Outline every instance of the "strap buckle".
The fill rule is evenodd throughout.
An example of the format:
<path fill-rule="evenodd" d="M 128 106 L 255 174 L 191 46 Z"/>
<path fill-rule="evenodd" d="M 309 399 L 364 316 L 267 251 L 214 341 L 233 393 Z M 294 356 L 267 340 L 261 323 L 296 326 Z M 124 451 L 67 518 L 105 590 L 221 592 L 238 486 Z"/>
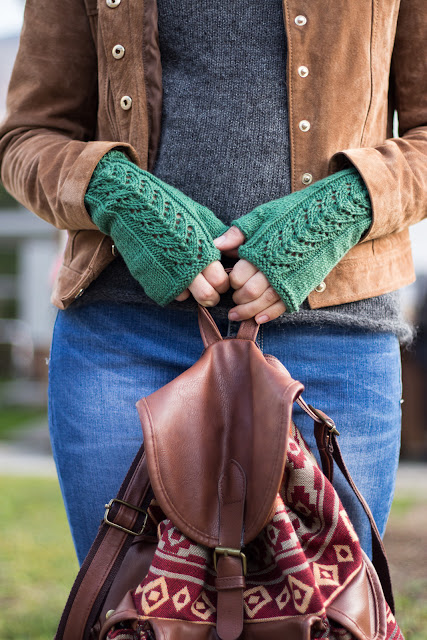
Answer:
<path fill-rule="evenodd" d="M 214 568 L 217 572 L 217 559 L 218 555 L 238 557 L 240 557 L 242 563 L 243 575 L 246 576 L 247 572 L 247 561 L 246 556 L 240 549 L 236 549 L 224 547 L 215 547 L 213 556 Z"/>
<path fill-rule="evenodd" d="M 313 413 L 319 418 L 320 422 L 321 422 L 326 425 L 329 430 L 329 433 L 338 436 L 340 435 L 333 420 L 312 406 L 313 405 L 308 404 L 308 406 Z"/>
<path fill-rule="evenodd" d="M 105 511 L 103 521 L 108 525 L 126 533 L 136 536 L 142 535 L 144 531 L 147 522 L 148 514 L 145 510 L 117 498 L 112 498 L 105 506 Z M 145 515 L 144 521 L 141 530 L 137 532 L 122 526 L 108 519 L 108 514 L 114 503 L 118 503 Z"/>

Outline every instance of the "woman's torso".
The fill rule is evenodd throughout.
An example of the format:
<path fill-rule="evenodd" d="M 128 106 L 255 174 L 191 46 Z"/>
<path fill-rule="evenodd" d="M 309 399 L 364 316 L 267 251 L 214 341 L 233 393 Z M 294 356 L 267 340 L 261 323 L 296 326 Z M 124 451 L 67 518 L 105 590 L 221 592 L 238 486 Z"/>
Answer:
<path fill-rule="evenodd" d="M 287 195 L 291 191 L 286 70 L 287 52 L 281 0 L 249 0 L 245 4 L 232 0 L 220 10 L 206 0 L 158 0 L 159 43 L 162 65 L 163 100 L 161 134 L 154 174 L 210 209 L 227 224 L 262 203 Z M 275 322 L 298 324 L 333 324 L 363 327 L 374 330 L 395 330 L 403 340 L 408 337 L 408 329 L 400 316 L 397 294 L 388 294 L 374 299 L 312 311 L 305 302 L 299 313 L 284 315 Z M 120 257 L 106 269 L 79 300 L 77 304 L 108 299 L 125 302 L 151 304 L 150 300 L 129 273 Z M 233 304 L 229 293 L 219 302 L 225 315 Z M 185 303 L 171 303 L 180 310 L 196 306 L 193 300 Z"/>

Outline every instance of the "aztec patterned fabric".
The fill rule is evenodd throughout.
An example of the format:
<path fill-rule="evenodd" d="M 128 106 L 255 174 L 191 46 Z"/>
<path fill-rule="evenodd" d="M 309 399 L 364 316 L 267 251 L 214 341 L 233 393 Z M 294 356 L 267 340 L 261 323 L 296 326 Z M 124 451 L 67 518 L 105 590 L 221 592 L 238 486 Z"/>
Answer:
<path fill-rule="evenodd" d="M 243 549 L 247 557 L 248 568 L 244 596 L 244 615 L 246 624 L 283 620 L 293 616 L 313 614 L 322 618 L 323 628 L 314 630 L 312 637 L 333 640 L 354 640 L 354 636 L 328 618 L 326 609 L 361 569 L 363 561 L 358 538 L 334 489 L 322 472 L 299 432 L 295 428 L 289 442 L 283 485 L 276 499 L 276 509 L 273 519 L 257 538 Z M 152 618 L 174 619 L 216 625 L 216 604 L 215 573 L 212 560 L 212 550 L 196 544 L 186 537 L 168 520 L 163 520 L 158 527 L 159 543 L 147 576 L 131 594 L 141 619 L 137 629 L 116 628 L 107 635 L 109 640 L 152 640 L 154 636 L 146 622 Z M 404 640 L 390 609 L 387 613 L 387 639 Z"/>

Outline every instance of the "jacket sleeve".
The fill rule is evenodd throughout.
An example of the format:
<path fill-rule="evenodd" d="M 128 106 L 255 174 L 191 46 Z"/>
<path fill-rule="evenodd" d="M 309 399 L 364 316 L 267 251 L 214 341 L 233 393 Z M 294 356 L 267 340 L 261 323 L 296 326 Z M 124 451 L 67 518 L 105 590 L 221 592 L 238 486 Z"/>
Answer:
<path fill-rule="evenodd" d="M 373 214 L 373 222 L 363 241 L 367 241 L 399 231 L 427 217 L 427 15 L 425 0 L 401 0 L 392 60 L 390 85 L 391 101 L 397 111 L 399 124 L 399 137 L 390 139 L 376 147 L 346 150 L 333 156 L 331 162 L 331 171 L 337 171 L 350 162 L 356 167 L 363 178 L 370 194 Z"/>
<path fill-rule="evenodd" d="M 58 228 L 71 230 L 97 229 L 84 207 L 84 197 L 91 175 L 101 157 L 112 148 L 121 148 L 138 164 L 137 153 L 126 143 L 90 141 L 95 138 L 98 97 L 97 66 L 96 52 L 83 0 L 65 0 L 53 2 L 49 0 L 27 0 L 19 48 L 8 91 L 6 120 L 0 125 L 0 150 L 1 180 L 8 191 L 26 207 Z"/>

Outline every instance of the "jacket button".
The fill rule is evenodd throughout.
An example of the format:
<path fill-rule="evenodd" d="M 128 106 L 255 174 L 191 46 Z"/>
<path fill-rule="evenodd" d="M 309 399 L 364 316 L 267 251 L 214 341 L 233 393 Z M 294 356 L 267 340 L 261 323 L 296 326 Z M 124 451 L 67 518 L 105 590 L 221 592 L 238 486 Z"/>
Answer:
<path fill-rule="evenodd" d="M 115 59 L 122 59 L 125 53 L 125 49 L 122 45 L 118 44 L 114 46 L 112 50 L 112 54 Z"/>
<path fill-rule="evenodd" d="M 106 0 L 106 3 L 109 8 L 115 8 L 119 6 L 121 2 L 121 0 Z"/>
<path fill-rule="evenodd" d="M 126 95 L 121 98 L 120 103 L 121 108 L 126 111 L 130 109 L 131 109 L 132 103 L 132 98 L 129 96 Z"/>
<path fill-rule="evenodd" d="M 326 284 L 323 280 L 316 288 L 315 286 L 315 291 L 319 293 L 321 293 L 325 291 L 326 287 Z"/>
<path fill-rule="evenodd" d="M 313 178 L 312 174 L 307 172 L 303 174 L 301 180 L 304 185 L 308 185 L 312 183 Z"/>
<path fill-rule="evenodd" d="M 307 21 L 307 20 L 306 16 L 302 15 L 298 15 L 295 19 L 295 24 L 298 26 L 302 26 L 306 25 Z"/>
<path fill-rule="evenodd" d="M 300 77 L 304 77 L 303 78 L 308 76 L 309 72 L 308 68 L 305 66 L 300 66 L 298 69 L 298 75 L 299 73 Z"/>
<path fill-rule="evenodd" d="M 305 120 L 303 120 L 299 122 L 299 127 L 301 131 L 305 132 L 309 131 L 310 127 L 311 126 L 309 121 Z"/>
<path fill-rule="evenodd" d="M 75 297 L 75 299 L 79 298 L 83 295 L 84 291 L 84 288 L 81 288 L 78 292 Z"/>

